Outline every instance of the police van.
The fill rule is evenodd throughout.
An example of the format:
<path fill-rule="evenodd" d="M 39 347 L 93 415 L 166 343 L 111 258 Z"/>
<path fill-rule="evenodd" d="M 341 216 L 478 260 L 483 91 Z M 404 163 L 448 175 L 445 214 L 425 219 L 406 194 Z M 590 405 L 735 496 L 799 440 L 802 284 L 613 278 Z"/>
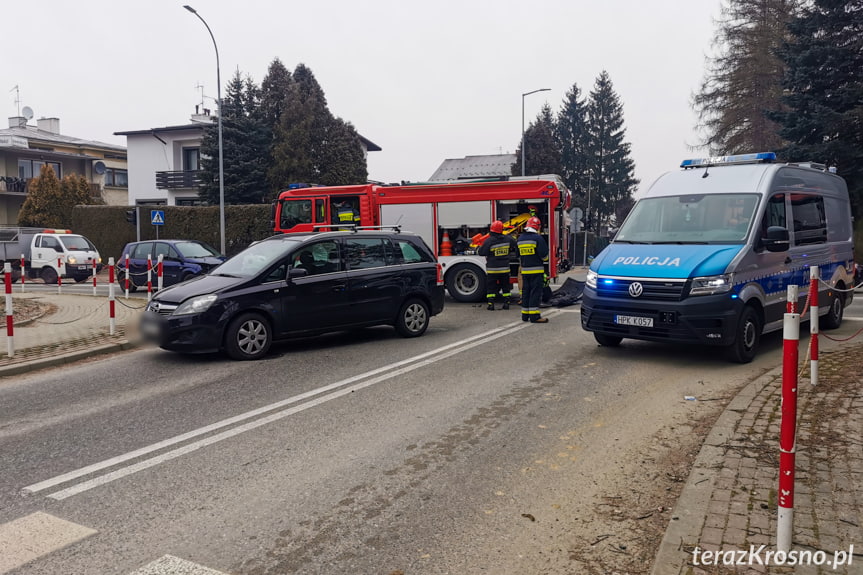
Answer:
<path fill-rule="evenodd" d="M 592 332 L 600 345 L 615 347 L 625 338 L 674 343 L 694 343 L 725 348 L 731 360 L 746 364 L 756 356 L 761 334 L 782 328 L 789 284 L 800 286 L 798 308 L 802 312 L 808 291 L 810 266 L 820 267 L 819 309 L 820 327 L 837 329 L 842 321 L 844 307 L 852 301 L 854 267 L 851 208 L 845 181 L 823 165 L 811 163 L 778 163 L 774 153 L 757 153 L 682 161 L 681 170 L 661 175 L 638 201 L 612 241 L 593 261 L 587 276 L 581 311 L 582 328 Z"/>

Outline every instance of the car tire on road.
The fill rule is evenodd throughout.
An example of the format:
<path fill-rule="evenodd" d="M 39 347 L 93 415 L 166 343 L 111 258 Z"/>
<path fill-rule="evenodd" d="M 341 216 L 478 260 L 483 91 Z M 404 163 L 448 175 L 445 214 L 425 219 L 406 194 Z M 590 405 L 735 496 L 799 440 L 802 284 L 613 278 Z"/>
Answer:
<path fill-rule="evenodd" d="M 417 337 L 422 335 L 427 330 L 430 318 L 430 314 L 428 305 L 420 299 L 413 298 L 406 301 L 400 310 L 395 323 L 396 332 L 403 337 Z"/>
<path fill-rule="evenodd" d="M 446 275 L 446 288 L 452 298 L 460 302 L 475 302 L 484 301 L 486 297 L 485 274 L 480 268 L 475 265 L 467 263 L 456 264 Z"/>
<path fill-rule="evenodd" d="M 844 294 L 838 292 L 834 292 L 829 305 L 829 310 L 827 314 L 820 319 L 819 325 L 823 325 L 824 329 L 838 329 L 841 325 L 844 315 Z"/>
<path fill-rule="evenodd" d="M 272 343 L 273 338 L 269 322 L 259 314 L 250 312 L 241 314 L 230 323 L 225 333 L 224 347 L 227 354 L 233 359 L 242 361 L 259 359 L 267 353 Z"/>
<path fill-rule="evenodd" d="M 729 359 L 736 363 L 750 363 L 756 356 L 763 327 L 759 314 L 752 306 L 747 305 L 744 309 L 739 319 L 736 329 L 734 342 L 728 347 L 727 351 Z"/>
<path fill-rule="evenodd" d="M 598 344 L 605 347 L 618 347 L 620 344 L 623 338 L 619 336 L 615 336 L 594 332 L 594 337 Z"/>
<path fill-rule="evenodd" d="M 58 279 L 58 275 L 56 271 L 52 268 L 48 267 L 43 267 L 40 273 L 41 278 L 45 284 L 56 284 Z"/>

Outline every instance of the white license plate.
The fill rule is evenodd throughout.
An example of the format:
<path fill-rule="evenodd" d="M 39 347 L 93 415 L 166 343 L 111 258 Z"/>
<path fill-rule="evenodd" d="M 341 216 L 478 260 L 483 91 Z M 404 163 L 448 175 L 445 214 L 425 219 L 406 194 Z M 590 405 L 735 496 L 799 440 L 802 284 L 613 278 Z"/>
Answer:
<path fill-rule="evenodd" d="M 653 327 L 653 318 L 648 317 L 618 315 L 615 318 L 615 323 L 619 325 L 625 325 L 643 327 Z"/>
<path fill-rule="evenodd" d="M 149 337 L 158 337 L 160 334 L 160 325 L 156 321 L 152 320 L 143 320 L 140 325 L 140 329 L 142 334 Z"/>

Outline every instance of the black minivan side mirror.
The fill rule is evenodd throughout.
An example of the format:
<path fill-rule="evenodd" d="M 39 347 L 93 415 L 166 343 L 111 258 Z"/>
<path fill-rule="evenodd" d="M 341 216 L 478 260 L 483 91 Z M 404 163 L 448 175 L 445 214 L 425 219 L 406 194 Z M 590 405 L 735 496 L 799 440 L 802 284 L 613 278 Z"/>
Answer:
<path fill-rule="evenodd" d="M 290 268 L 288 271 L 288 280 L 296 278 L 304 277 L 308 275 L 308 271 L 303 268 Z"/>
<path fill-rule="evenodd" d="M 761 243 L 768 252 L 783 252 L 788 250 L 790 246 L 789 233 L 786 228 L 779 226 L 771 226 L 767 228 L 766 237 L 761 238 Z"/>

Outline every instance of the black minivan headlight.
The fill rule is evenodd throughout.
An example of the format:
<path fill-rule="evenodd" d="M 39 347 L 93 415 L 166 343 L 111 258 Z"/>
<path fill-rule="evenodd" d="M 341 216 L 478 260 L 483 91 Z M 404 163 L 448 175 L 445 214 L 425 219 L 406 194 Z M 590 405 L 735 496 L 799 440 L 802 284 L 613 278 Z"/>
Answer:
<path fill-rule="evenodd" d="M 217 299 L 217 295 L 213 294 L 208 294 L 206 295 L 193 297 L 185 301 L 179 305 L 172 315 L 185 315 L 202 313 L 211 307 L 211 306 Z"/>

